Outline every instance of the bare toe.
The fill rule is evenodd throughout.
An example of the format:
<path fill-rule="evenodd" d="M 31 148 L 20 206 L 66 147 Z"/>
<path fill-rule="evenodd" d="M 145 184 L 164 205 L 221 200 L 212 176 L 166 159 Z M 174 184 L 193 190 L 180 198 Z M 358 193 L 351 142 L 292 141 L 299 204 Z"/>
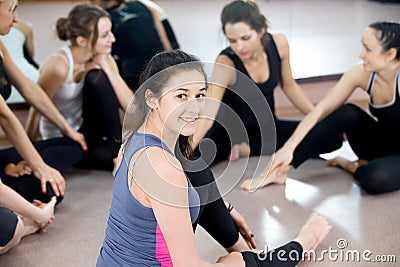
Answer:
<path fill-rule="evenodd" d="M 314 212 L 314 213 L 310 215 L 307 221 L 300 231 L 299 235 L 296 239 L 302 246 L 305 251 L 315 250 L 318 245 L 324 240 L 331 230 L 333 226 L 329 222 L 325 217 L 318 213 Z"/>
<path fill-rule="evenodd" d="M 333 167 L 337 166 L 336 158 L 328 160 L 326 162 L 327 167 L 328 166 L 332 166 Z"/>

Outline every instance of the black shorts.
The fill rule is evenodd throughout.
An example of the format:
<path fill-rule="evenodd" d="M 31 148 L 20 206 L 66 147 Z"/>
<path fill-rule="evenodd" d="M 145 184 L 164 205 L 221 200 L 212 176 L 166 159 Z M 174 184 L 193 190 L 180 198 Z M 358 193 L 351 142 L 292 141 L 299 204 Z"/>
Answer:
<path fill-rule="evenodd" d="M 0 247 L 3 247 L 8 244 L 11 239 L 13 238 L 16 228 L 18 221 L 18 216 L 8 209 L 3 207 L 0 207 Z"/>

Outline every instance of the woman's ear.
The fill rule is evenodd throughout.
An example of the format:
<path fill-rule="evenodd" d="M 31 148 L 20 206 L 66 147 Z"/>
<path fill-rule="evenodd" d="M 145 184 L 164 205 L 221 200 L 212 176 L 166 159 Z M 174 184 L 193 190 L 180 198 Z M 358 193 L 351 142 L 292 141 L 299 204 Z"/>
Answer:
<path fill-rule="evenodd" d="M 77 46 L 83 47 L 87 47 L 88 45 L 88 39 L 82 36 L 78 36 L 77 38 L 76 36 L 76 43 L 79 45 Z"/>
<path fill-rule="evenodd" d="M 394 48 L 390 48 L 387 52 L 387 56 L 389 61 L 392 61 L 396 59 L 397 54 L 397 50 Z"/>
<path fill-rule="evenodd" d="M 263 37 L 266 31 L 266 30 L 267 29 L 263 28 L 259 30 L 258 33 L 261 39 Z"/>
<path fill-rule="evenodd" d="M 152 91 L 150 89 L 146 89 L 145 95 L 146 103 L 150 109 L 156 109 L 158 104 L 157 102 L 158 102 Z"/>

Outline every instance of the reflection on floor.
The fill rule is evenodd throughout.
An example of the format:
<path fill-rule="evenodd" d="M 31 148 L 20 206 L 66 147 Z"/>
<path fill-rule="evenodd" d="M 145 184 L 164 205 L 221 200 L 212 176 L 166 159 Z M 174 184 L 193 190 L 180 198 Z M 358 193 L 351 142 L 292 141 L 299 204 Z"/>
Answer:
<path fill-rule="evenodd" d="M 308 216 L 314 211 L 320 212 L 330 220 L 334 229 L 316 251 L 317 259 L 302 263 L 298 266 L 317 267 L 352 266 L 367 267 L 383 266 L 388 267 L 399 266 L 400 249 L 398 245 L 400 224 L 399 220 L 400 208 L 400 191 L 378 196 L 364 194 L 350 175 L 339 169 L 325 166 L 325 161 L 316 159 L 309 160 L 297 169 L 290 172 L 286 185 L 273 185 L 252 193 L 244 192 L 237 187 L 241 179 L 253 177 L 268 161 L 270 157 L 264 157 L 260 160 L 253 158 L 248 162 L 243 158 L 229 165 L 225 161 L 213 168 L 222 194 L 246 219 L 249 226 L 255 234 L 255 239 L 260 249 L 272 249 L 284 244 L 294 238 Z M 48 227 L 46 234 L 36 234 L 23 239 L 20 245 L 0 257 L 0 266 L 11 267 L 27 266 L 32 267 L 81 267 L 94 266 L 102 243 L 112 194 L 113 180 L 110 173 L 101 171 L 88 171 L 72 169 L 64 173 L 68 183 L 66 198 L 57 208 L 55 221 Z M 196 233 L 196 239 L 200 256 L 210 262 L 225 254 L 224 250 L 199 227 Z M 386 263 L 377 263 L 378 257 L 386 257 Z M 395 262 L 391 254 L 397 258 Z"/>
<path fill-rule="evenodd" d="M 261 170 L 257 165 L 264 166 L 270 157 L 264 157 L 260 159 L 252 157 L 249 161 L 242 159 L 229 165 L 225 162 L 221 163 L 212 169 L 215 174 L 222 193 L 226 195 L 226 200 L 230 201 L 241 214 L 247 219 L 248 223 L 255 235 L 259 248 L 264 249 L 265 245 L 271 250 L 293 239 L 310 213 L 316 211 L 328 217 L 333 226 L 332 232 L 316 251 L 316 259 L 302 263 L 298 266 L 397 266 L 400 259 L 400 248 L 397 243 L 400 237 L 398 230 L 400 226 L 399 220 L 400 208 L 398 204 L 400 199 L 400 192 L 396 192 L 378 196 L 372 196 L 364 193 L 350 175 L 339 169 L 325 166 L 325 161 L 316 159 L 309 160 L 297 169 L 290 172 L 286 185 L 273 185 L 250 193 L 240 190 L 237 185 L 241 176 L 248 178 L 252 177 Z M 224 250 L 203 231 L 199 231 L 196 235 L 197 240 L 200 245 L 200 253 L 203 258 L 214 261 L 220 256 L 224 254 Z M 378 263 L 380 255 L 387 259 L 387 263 Z"/>

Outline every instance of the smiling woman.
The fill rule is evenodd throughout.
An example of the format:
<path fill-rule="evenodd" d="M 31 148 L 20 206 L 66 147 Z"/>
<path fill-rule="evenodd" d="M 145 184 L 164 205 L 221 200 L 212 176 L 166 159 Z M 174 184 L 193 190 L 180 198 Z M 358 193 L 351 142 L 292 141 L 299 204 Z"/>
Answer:
<path fill-rule="evenodd" d="M 262 180 L 261 187 L 274 183 L 284 184 L 288 171 L 293 167 L 297 167 L 306 160 L 319 154 L 328 152 L 340 147 L 342 143 L 342 134 L 346 134 L 350 145 L 359 159 L 353 163 L 342 158 L 338 158 L 328 161 L 329 165 L 340 167 L 351 173 L 365 191 L 371 194 L 379 194 L 400 190 L 400 169 L 397 165 L 400 161 L 400 28 L 399 22 L 378 21 L 369 25 L 364 31 L 361 38 L 362 48 L 359 56 L 363 62 L 354 66 L 343 75 L 339 81 L 317 106 L 314 110 L 305 117 L 282 148 L 278 150 L 275 156 L 258 179 Z M 345 104 L 350 95 L 359 87 L 370 95 L 369 110 L 373 117 L 360 108 L 352 104 Z M 242 185 L 244 189 L 248 189 L 252 181 L 248 180 Z"/>
<path fill-rule="evenodd" d="M 202 65 L 197 58 L 179 50 L 155 54 L 141 75 L 141 85 L 126 113 L 124 124 L 124 142 L 121 148 L 118 162 L 119 166 L 115 176 L 113 197 L 104 242 L 97 261 L 97 266 L 173 266 L 178 267 L 201 266 L 295 266 L 300 258 L 280 262 L 278 258 L 271 254 L 266 257 L 252 252 L 232 252 L 218 260 L 216 264 L 207 263 L 199 258 L 193 231 L 198 223 L 203 224 L 205 219 L 208 224 L 207 230 L 217 230 L 216 224 L 223 224 L 218 233 L 211 231 L 211 235 L 221 242 L 218 236 L 228 234 L 232 246 L 239 238 L 238 229 L 255 248 L 255 243 L 251 241 L 253 236 L 242 218 L 236 228 L 232 223 L 234 212 L 231 206 L 227 209 L 220 196 L 217 200 L 203 202 L 204 191 L 208 191 L 209 186 L 204 190 L 195 187 L 184 171 L 181 155 L 192 164 L 196 164 L 192 156 L 190 140 L 195 131 L 197 121 L 204 109 L 204 97 L 207 87 L 206 76 Z M 331 227 L 326 219 L 318 214 L 313 214 L 296 239 L 279 248 L 282 251 L 300 256 L 303 249 L 314 249 L 330 231 Z M 223 206 L 209 215 L 210 207 L 218 203 Z M 198 179 L 204 179 L 203 172 L 199 171 Z M 249 247 L 241 247 L 240 251 L 249 250 Z"/>
<path fill-rule="evenodd" d="M 75 164 L 84 168 L 113 170 L 113 160 L 117 155 L 121 138 L 121 126 L 119 108 L 125 110 L 132 96 L 132 93 L 120 76 L 115 62 L 110 54 L 112 45 L 115 39 L 111 31 L 111 21 L 107 12 L 97 6 L 85 4 L 73 6 L 67 17 L 62 17 L 57 20 L 56 26 L 59 39 L 70 42 L 44 61 L 38 82 L 53 101 L 55 105 L 74 129 L 82 133 L 87 140 L 89 149 L 84 150 L 72 143 L 60 146 L 54 145 L 51 149 L 59 151 L 61 155 L 71 155 L 67 158 L 60 156 L 52 159 L 59 164 L 69 161 L 69 166 Z M 39 130 L 43 140 L 55 140 L 61 137 L 60 133 L 51 121 L 39 116 L 35 109 L 31 109 L 27 124 L 28 132 L 31 138 L 35 139 Z"/>

